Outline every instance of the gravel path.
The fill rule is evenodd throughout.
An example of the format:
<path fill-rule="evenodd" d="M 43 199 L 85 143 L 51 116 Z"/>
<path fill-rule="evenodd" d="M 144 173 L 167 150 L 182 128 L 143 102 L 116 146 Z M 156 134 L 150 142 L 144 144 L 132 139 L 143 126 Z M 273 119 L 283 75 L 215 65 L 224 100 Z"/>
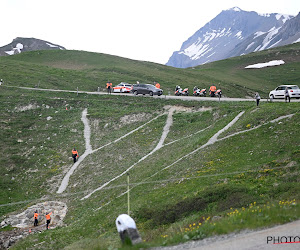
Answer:
<path fill-rule="evenodd" d="M 237 234 L 231 234 L 212 237 L 203 240 L 186 242 L 186 243 L 175 246 L 170 247 L 166 247 L 152 248 L 152 250 L 181 250 L 185 249 L 198 250 L 249 250 L 256 249 L 254 250 L 267 249 L 277 250 L 280 249 L 289 250 L 300 249 L 300 220 L 298 220 L 293 222 L 278 226 L 261 230 L 251 231 L 247 230 Z M 293 243 L 284 243 L 288 241 L 289 242 L 295 242 Z M 281 244 L 273 244 L 275 243 L 283 243 Z"/>
<path fill-rule="evenodd" d="M 60 186 L 57 192 L 57 193 L 61 193 L 64 192 L 68 185 L 70 176 L 72 175 L 79 165 L 87 156 L 93 152 L 92 149 L 90 142 L 90 137 L 91 133 L 88 120 L 87 117 L 87 109 L 84 109 L 82 113 L 82 117 L 81 119 L 84 124 L 84 131 L 85 145 L 85 149 L 86 147 L 84 154 L 80 156 L 77 162 L 75 163 L 74 164 L 64 177 Z"/>

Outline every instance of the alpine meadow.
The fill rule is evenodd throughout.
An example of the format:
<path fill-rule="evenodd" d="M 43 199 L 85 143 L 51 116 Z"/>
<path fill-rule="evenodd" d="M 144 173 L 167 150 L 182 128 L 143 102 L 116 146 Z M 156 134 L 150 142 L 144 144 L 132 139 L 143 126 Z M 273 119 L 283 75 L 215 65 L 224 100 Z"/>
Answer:
<path fill-rule="evenodd" d="M 181 69 L 148 62 L 137 61 L 104 54 L 79 51 L 57 50 L 25 52 L 14 56 L 0 57 L 0 77 L 5 81 L 0 87 L 1 164 L 0 199 L 1 228 L 0 233 L 1 244 L 12 244 L 12 249 L 142 249 L 161 246 L 169 246 L 193 240 L 199 240 L 212 236 L 238 232 L 248 229 L 258 229 L 300 220 L 300 138 L 299 134 L 300 114 L 300 104 L 298 100 L 289 103 L 263 100 L 257 108 L 253 95 L 258 92 L 263 99 L 267 98 L 270 91 L 282 84 L 300 84 L 300 42 L 290 45 L 223 60 L 191 68 Z M 195 86 L 207 89 L 213 84 L 222 90 L 223 96 L 231 98 L 247 98 L 251 101 L 221 101 L 169 99 L 165 96 L 173 95 L 176 84 L 191 89 Z M 134 84 L 159 82 L 163 91 L 162 97 L 107 94 L 99 94 L 98 90 L 105 91 L 105 85 L 108 80 L 115 86 L 121 82 Z M 129 210 L 143 241 L 133 246 L 122 245 L 114 220 L 121 214 L 127 214 Z M 49 231 L 44 226 L 36 231 L 33 226 L 33 214 L 29 225 L 20 229 L 15 226 L 25 222 L 15 215 L 31 213 L 31 207 L 42 203 L 47 212 L 53 211 L 52 220 Z M 274 60 L 284 60 L 283 65 L 258 69 L 244 69 L 249 65 L 268 62 Z M 70 154 L 73 148 L 77 148 L 79 155 L 76 167 Z M 65 213 L 50 207 L 64 203 Z M 40 225 L 45 224 L 44 214 L 40 214 Z M 16 240 L 6 243 L 16 235 L 23 236 Z M 95 93 L 76 93 L 77 90 Z"/>

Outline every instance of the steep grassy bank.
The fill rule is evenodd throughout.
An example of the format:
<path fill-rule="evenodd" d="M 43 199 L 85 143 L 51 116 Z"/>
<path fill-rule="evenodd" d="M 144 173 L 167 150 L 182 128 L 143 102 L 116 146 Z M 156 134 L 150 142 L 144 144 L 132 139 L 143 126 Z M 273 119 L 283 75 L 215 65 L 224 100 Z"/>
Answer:
<path fill-rule="evenodd" d="M 106 81 L 111 81 L 115 85 L 123 81 L 133 84 L 137 81 L 144 83 L 160 82 L 162 88 L 165 94 L 173 94 L 175 86 L 188 87 L 191 93 L 194 86 L 201 88 L 208 88 L 213 84 L 222 89 L 224 95 L 228 97 L 239 97 L 252 96 L 257 90 L 265 99 L 270 91 L 280 84 L 296 84 L 299 82 L 300 58 L 300 43 L 295 44 L 264 51 L 198 66 L 199 67 L 184 69 L 178 69 L 158 64 L 147 62 L 136 61 L 114 56 L 97 53 L 93 53 L 81 51 L 39 51 L 24 53 L 9 57 L 0 57 L 0 68 L 1 76 L 8 85 L 27 86 L 31 87 L 38 86 L 42 88 L 68 89 L 73 90 L 78 89 L 88 91 L 97 91 L 98 87 L 104 89 Z M 275 67 L 269 67 L 261 69 L 245 69 L 247 65 L 267 62 L 273 60 L 284 60 L 286 64 Z"/>
<path fill-rule="evenodd" d="M 3 88 L 0 95 L 0 100 L 3 106 L 1 110 L 1 131 L 1 141 L 5 142 L 0 152 L 4 159 L 1 163 L 1 204 L 25 201 L 13 206 L 0 206 L 1 215 L 6 215 L 11 212 L 21 212 L 25 207 L 37 203 L 42 196 L 49 200 L 57 200 L 66 202 L 68 206 L 68 213 L 65 219 L 65 226 L 30 236 L 15 245 L 15 249 L 23 249 L 42 243 L 41 248 L 61 249 L 67 246 L 71 249 L 81 248 L 104 249 L 122 247 L 114 223 L 118 214 L 127 212 L 126 175 L 121 176 L 86 199 L 81 200 L 84 196 L 120 174 L 129 167 L 135 165 L 130 171 L 130 187 L 131 215 L 135 220 L 144 241 L 142 248 L 154 245 L 172 244 L 194 238 L 199 239 L 214 234 L 281 223 L 299 218 L 299 164 L 300 160 L 298 126 L 300 120 L 299 103 L 263 103 L 258 109 L 251 103 L 185 102 L 159 99 L 116 96 L 97 96 L 81 94 L 51 93 Z M 96 149 L 114 140 L 156 117 L 162 115 L 120 141 L 107 146 L 88 156 L 71 177 L 66 191 L 62 196 L 55 193 L 67 169 L 71 167 L 70 151 L 75 145 L 81 155 L 84 150 L 83 125 L 80 119 L 82 110 L 88 108 L 88 118 L 90 123 L 92 148 Z M 166 121 L 165 106 L 173 106 L 178 107 L 173 116 L 173 122 L 163 147 L 138 163 L 137 162 L 155 148 L 159 140 Z M 220 135 L 220 139 L 240 131 L 246 132 L 232 136 L 200 149 L 211 137 L 236 117 L 242 111 L 246 111 L 235 124 Z M 271 120 L 289 114 L 295 114 L 290 118 L 286 118 L 272 124 Z M 236 210 L 241 212 L 241 217 L 234 217 L 238 213 L 232 214 Z M 281 207 L 280 201 L 290 201 Z M 226 222 L 227 227 L 220 227 Z"/>

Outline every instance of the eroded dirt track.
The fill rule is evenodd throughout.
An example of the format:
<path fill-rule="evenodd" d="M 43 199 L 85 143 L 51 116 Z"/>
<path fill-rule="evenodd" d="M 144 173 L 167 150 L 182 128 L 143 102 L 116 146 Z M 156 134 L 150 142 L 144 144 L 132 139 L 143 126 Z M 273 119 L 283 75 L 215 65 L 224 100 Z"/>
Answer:
<path fill-rule="evenodd" d="M 192 241 L 182 244 L 176 246 L 161 248 L 155 248 L 151 250 L 180 250 L 184 249 L 199 250 L 251 250 L 253 249 L 258 250 L 263 249 L 282 250 L 280 249 L 289 250 L 300 249 L 300 220 L 298 220 L 293 222 L 278 226 L 261 230 L 253 231 L 245 231 L 238 234 L 232 234 L 213 237 L 198 241 Z M 291 241 L 292 243 L 287 243 Z"/>

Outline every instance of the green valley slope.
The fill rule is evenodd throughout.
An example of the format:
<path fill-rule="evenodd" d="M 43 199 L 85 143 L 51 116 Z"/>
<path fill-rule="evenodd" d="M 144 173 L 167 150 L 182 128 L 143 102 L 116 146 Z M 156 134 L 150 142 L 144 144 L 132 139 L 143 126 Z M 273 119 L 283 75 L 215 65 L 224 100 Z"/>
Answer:
<path fill-rule="evenodd" d="M 73 90 L 79 82 L 81 90 L 95 90 L 98 83 L 104 84 L 107 77 L 116 81 L 159 81 L 171 91 L 174 82 L 163 81 L 171 77 L 178 80 L 185 76 L 189 79 L 224 78 L 228 85 L 238 84 L 238 76 L 244 84 L 263 77 L 269 71 L 284 70 L 291 73 L 290 79 L 299 79 L 299 73 L 290 70 L 299 67 L 299 62 L 288 61 L 288 57 L 283 58 L 286 49 L 291 61 L 298 48 L 296 44 L 283 48 L 281 58 L 271 57 L 252 59 L 253 54 L 240 58 L 234 58 L 191 69 L 176 69 L 151 63 L 133 61 L 105 55 L 74 51 L 25 53 L 15 57 L 0 58 L 0 68 L 5 80 L 5 85 L 0 87 L 1 117 L 0 125 L 1 155 L 0 205 L 1 221 L 9 215 L 23 212 L 26 208 L 43 201 L 60 201 L 67 204 L 68 210 L 63 225 L 50 230 L 32 234 L 16 243 L 14 249 L 37 247 L 48 249 L 105 249 L 122 247 L 115 226 L 115 220 L 120 213 L 127 213 L 127 172 L 130 178 L 130 214 L 135 220 L 144 242 L 136 248 L 166 245 L 242 230 L 269 226 L 299 219 L 300 215 L 299 203 L 300 199 L 299 171 L 300 163 L 299 125 L 300 121 L 299 103 L 263 103 L 257 108 L 253 102 L 222 102 L 169 100 L 131 96 L 97 95 L 36 91 L 8 87 L 7 85 L 32 86 L 40 81 L 40 87 Z M 81 119 L 86 108 L 90 131 L 90 143 L 93 151 L 82 161 L 71 175 L 66 189 L 61 193 L 56 193 L 64 177 L 72 166 L 71 149 L 77 147 L 80 157 L 85 151 L 84 125 Z M 242 66 L 264 60 L 282 59 L 288 62 L 282 67 L 245 71 Z M 257 88 L 253 85 L 239 85 L 239 89 L 246 89 L 238 95 L 243 96 Z M 251 81 L 240 74 L 251 71 Z M 13 229 L 9 226 L 1 229 L 0 234 Z M 70 66 L 61 59 L 68 58 Z M 224 71 L 223 75 L 218 76 L 219 69 Z"/>
<path fill-rule="evenodd" d="M 144 83 L 160 82 L 165 94 L 172 94 L 176 85 L 187 87 L 192 90 L 195 85 L 201 88 L 208 88 L 213 84 L 222 89 L 225 96 L 230 97 L 238 97 L 253 96 L 254 92 L 258 91 L 262 97 L 267 97 L 268 93 L 278 85 L 287 83 L 294 84 L 299 83 L 300 58 L 299 54 L 300 46 L 300 42 L 296 44 L 255 53 L 239 57 L 232 58 L 192 68 L 184 69 L 179 69 L 153 63 L 137 61 L 110 55 L 80 51 L 37 51 L 24 53 L 10 57 L 0 57 L 0 64 L 1 76 L 9 85 L 26 86 L 38 86 L 42 88 L 73 89 L 74 91 L 77 87 L 81 90 L 90 91 L 96 91 L 99 87 L 104 89 L 106 81 L 111 81 L 115 85 L 123 81 L 133 84 L 137 81 Z M 245 69 L 245 67 L 251 64 L 268 62 L 272 60 L 284 60 L 285 64 L 281 66 L 258 69 Z"/>

